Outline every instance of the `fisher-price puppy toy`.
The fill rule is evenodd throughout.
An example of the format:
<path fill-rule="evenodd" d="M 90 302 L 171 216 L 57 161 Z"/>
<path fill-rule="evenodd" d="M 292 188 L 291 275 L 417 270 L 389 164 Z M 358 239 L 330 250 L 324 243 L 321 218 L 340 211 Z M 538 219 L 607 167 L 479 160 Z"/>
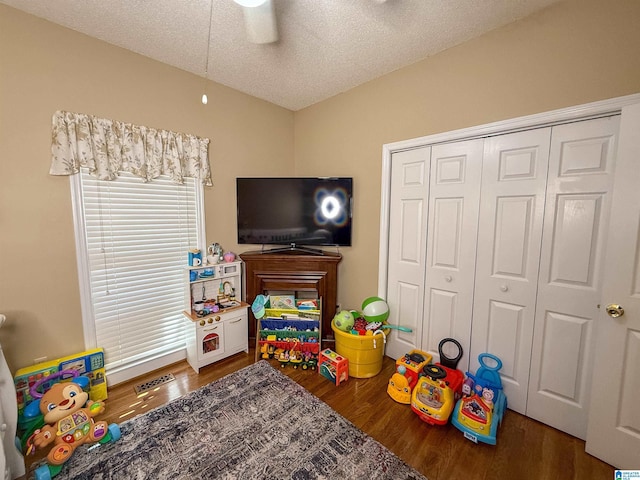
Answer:
<path fill-rule="evenodd" d="M 35 398 L 41 397 L 39 401 L 39 409 L 42 414 L 46 425 L 35 431 L 27 443 L 29 453 L 34 453 L 36 448 L 43 448 L 52 443 L 55 443 L 47 456 L 48 464 L 37 468 L 35 472 L 35 480 L 49 480 L 60 472 L 63 465 L 80 445 L 90 443 L 116 441 L 120 438 L 120 430 L 117 424 L 108 425 L 105 421 L 95 422 L 93 418 L 104 411 L 104 402 L 90 402 L 89 395 L 77 384 L 72 381 L 53 384 L 48 391 L 43 394 L 37 392 L 38 382 L 33 386 L 31 394 Z"/>

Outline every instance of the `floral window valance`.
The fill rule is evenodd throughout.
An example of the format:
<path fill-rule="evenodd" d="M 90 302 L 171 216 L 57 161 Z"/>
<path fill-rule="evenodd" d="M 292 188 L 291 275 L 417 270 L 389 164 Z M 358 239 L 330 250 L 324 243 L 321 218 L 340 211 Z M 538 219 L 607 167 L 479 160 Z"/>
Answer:
<path fill-rule="evenodd" d="M 147 182 L 161 175 L 168 175 L 175 183 L 183 183 L 184 176 L 198 178 L 206 187 L 212 185 L 208 156 L 209 139 L 106 119 L 98 118 L 93 116 L 62 111 L 58 111 L 53 115 L 52 128 L 52 157 L 50 175 L 71 175 L 79 172 L 80 167 L 87 167 L 90 174 L 102 180 L 115 180 L 119 171 L 125 171 L 140 177 Z"/>

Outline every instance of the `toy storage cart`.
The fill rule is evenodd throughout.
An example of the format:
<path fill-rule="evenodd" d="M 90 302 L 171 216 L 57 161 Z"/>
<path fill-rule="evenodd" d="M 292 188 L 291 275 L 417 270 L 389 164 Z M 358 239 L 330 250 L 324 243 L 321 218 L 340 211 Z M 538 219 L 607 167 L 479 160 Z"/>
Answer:
<path fill-rule="evenodd" d="M 314 369 L 317 364 L 318 356 L 321 346 L 321 310 L 304 310 L 276 309 L 266 308 L 264 317 L 257 321 L 256 342 L 256 361 L 261 358 L 278 360 L 282 366 L 290 365 L 295 368 L 299 366 L 303 369 Z M 296 355 L 291 359 L 291 353 Z"/>
<path fill-rule="evenodd" d="M 349 360 L 349 376 L 357 378 L 369 378 L 374 376 L 381 372 L 385 345 L 388 329 L 376 335 L 369 336 L 363 335 L 356 335 L 342 331 L 336 328 L 332 320 L 331 326 L 335 336 L 335 348 L 337 353 L 345 357 Z"/>

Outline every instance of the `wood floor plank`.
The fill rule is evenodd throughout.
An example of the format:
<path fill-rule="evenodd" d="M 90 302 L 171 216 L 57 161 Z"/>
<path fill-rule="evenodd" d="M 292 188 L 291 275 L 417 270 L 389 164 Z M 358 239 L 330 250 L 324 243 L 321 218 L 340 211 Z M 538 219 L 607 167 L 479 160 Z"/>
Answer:
<path fill-rule="evenodd" d="M 329 405 L 359 428 L 384 445 L 431 480 L 456 480 L 507 479 L 530 480 L 551 479 L 597 480 L 614 478 L 613 467 L 584 452 L 584 442 L 512 411 L 508 410 L 498 431 L 497 445 L 475 444 L 465 439 L 460 431 L 451 425 L 431 426 L 422 421 L 406 406 L 393 401 L 386 393 L 387 382 L 395 370 L 395 361 L 385 356 L 381 373 L 369 379 L 350 378 L 337 387 L 315 371 L 280 367 L 276 361 L 273 365 Z M 104 419 L 111 423 L 120 423 L 164 404 L 239 369 L 254 363 L 254 349 L 247 354 L 241 353 L 203 368 L 197 375 L 186 362 L 180 362 L 137 379 L 110 387 Z M 135 393 L 134 386 L 171 372 L 176 379 L 140 396 Z"/>

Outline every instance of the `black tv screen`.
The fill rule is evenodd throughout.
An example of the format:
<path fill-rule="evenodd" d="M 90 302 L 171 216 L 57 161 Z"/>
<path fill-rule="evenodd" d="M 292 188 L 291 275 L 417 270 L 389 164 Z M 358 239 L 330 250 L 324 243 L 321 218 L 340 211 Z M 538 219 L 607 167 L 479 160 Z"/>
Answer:
<path fill-rule="evenodd" d="M 288 177 L 286 178 L 237 178 L 237 223 L 239 244 L 346 246 L 351 246 L 353 178 L 324 178 Z"/>

